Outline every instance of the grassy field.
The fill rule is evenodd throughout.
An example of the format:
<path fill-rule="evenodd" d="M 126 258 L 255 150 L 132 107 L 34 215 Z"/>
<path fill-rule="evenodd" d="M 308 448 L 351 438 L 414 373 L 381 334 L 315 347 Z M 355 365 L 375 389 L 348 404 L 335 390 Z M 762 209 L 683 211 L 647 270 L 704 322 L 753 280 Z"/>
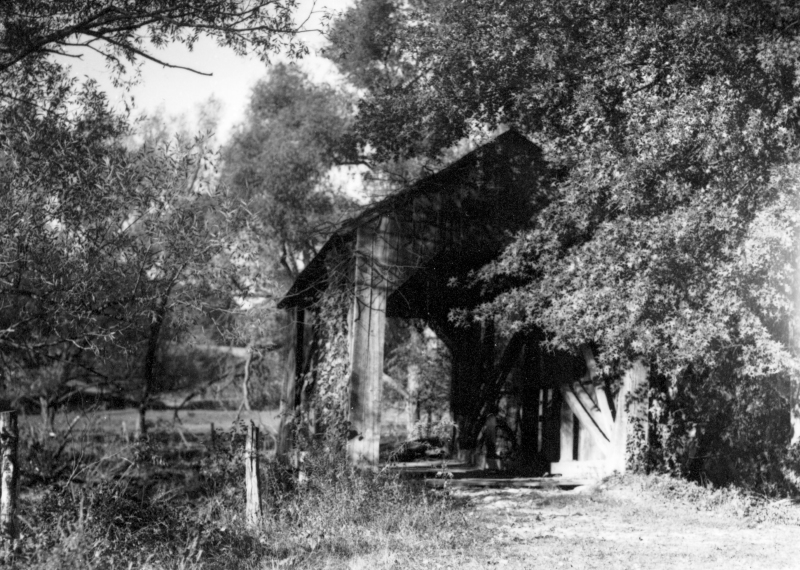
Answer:
<path fill-rule="evenodd" d="M 714 490 L 660 476 L 614 477 L 596 486 L 567 491 L 556 489 L 469 490 L 455 487 L 432 491 L 392 470 L 360 473 L 332 454 L 317 450 L 308 457 L 303 477 L 263 454 L 264 518 L 257 528 L 248 528 L 243 522 L 244 494 L 241 430 L 235 426 L 236 412 L 183 411 L 176 426 L 171 412 L 153 412 L 153 437 L 146 443 L 126 445 L 117 435 L 123 422 L 135 422 L 134 411 L 99 412 L 76 422 L 74 446 L 54 460 L 58 438 L 25 438 L 22 453 L 25 473 L 20 504 L 20 538 L 3 560 L 8 568 L 57 569 L 175 568 L 206 569 L 326 568 L 331 569 L 448 568 L 463 570 L 489 568 L 727 568 L 800 568 L 800 505 L 790 500 L 770 501 L 734 489 Z M 268 431 L 277 425 L 274 411 L 251 417 Z M 211 422 L 221 429 L 213 446 L 206 436 Z"/>
<path fill-rule="evenodd" d="M 275 434 L 280 420 L 278 410 L 257 411 L 207 410 L 183 410 L 176 413 L 172 410 L 149 410 L 146 415 L 148 425 L 163 430 L 180 429 L 187 433 L 198 434 L 208 434 L 212 422 L 216 428 L 226 431 L 231 429 L 237 420 L 252 421 L 261 428 Z M 114 410 L 94 411 L 87 413 L 70 412 L 57 415 L 55 423 L 56 432 L 61 433 L 76 419 L 75 431 L 79 432 L 87 430 L 107 433 L 122 434 L 123 423 L 131 434 L 135 430 L 138 420 L 138 410 L 131 408 Z M 34 430 L 41 428 L 41 421 L 39 415 L 21 416 L 21 426 L 27 429 Z"/>
<path fill-rule="evenodd" d="M 199 435 L 208 433 L 213 422 L 215 429 L 229 431 L 237 421 L 252 421 L 263 430 L 273 434 L 277 433 L 280 420 L 278 409 L 259 411 L 212 410 L 190 409 L 177 412 L 173 410 L 149 410 L 146 415 L 148 425 L 163 430 L 179 429 L 186 433 Z M 86 413 L 70 412 L 57 414 L 55 424 L 57 432 L 63 432 L 72 422 L 76 420 L 75 431 L 90 431 L 117 434 L 122 433 L 123 425 L 132 434 L 138 421 L 138 411 L 134 407 L 125 409 L 93 411 Z M 404 431 L 404 420 L 399 409 L 390 408 L 383 411 L 382 416 L 383 433 L 390 436 Z M 41 429 L 41 421 L 39 415 L 21 416 L 21 426 L 29 432 Z"/>

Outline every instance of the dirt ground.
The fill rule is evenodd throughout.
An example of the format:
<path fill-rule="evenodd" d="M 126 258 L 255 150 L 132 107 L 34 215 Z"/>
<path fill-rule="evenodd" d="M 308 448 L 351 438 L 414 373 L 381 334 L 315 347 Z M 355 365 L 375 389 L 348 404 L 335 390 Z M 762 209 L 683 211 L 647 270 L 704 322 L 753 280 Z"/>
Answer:
<path fill-rule="evenodd" d="M 456 568 L 460 570 L 474 570 L 486 568 L 529 569 L 701 569 L 728 570 L 751 569 L 800 570 L 800 526 L 756 522 L 757 518 L 700 511 L 691 504 L 624 487 L 610 488 L 594 487 L 570 491 L 521 489 L 493 490 L 452 489 L 452 493 L 458 500 L 466 502 L 465 523 L 485 529 L 485 541 L 448 559 L 400 560 L 387 553 L 384 557 L 372 557 L 352 560 L 349 568 L 400 568 L 411 564 L 419 568 Z M 800 504 L 785 507 L 795 510 L 795 520 L 800 522 Z"/>

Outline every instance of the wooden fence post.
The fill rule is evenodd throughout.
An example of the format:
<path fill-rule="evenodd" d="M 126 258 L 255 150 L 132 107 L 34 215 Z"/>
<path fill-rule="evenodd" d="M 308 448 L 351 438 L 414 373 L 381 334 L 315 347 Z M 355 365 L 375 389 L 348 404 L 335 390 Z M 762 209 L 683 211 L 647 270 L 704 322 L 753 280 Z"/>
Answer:
<path fill-rule="evenodd" d="M 18 427 L 16 411 L 0 412 L 0 454 L 1 458 L 0 467 L 0 539 L 7 543 L 16 537 L 16 515 L 19 473 L 17 460 L 18 456 Z"/>
<path fill-rule="evenodd" d="M 259 430 L 251 420 L 247 429 L 245 452 L 245 467 L 246 509 L 245 514 L 248 525 L 253 526 L 260 524 L 262 516 L 259 475 L 259 465 L 258 456 L 259 446 L 258 442 L 259 434 Z"/>
<path fill-rule="evenodd" d="M 210 445 L 212 448 L 215 446 L 216 440 L 215 427 L 213 422 L 211 422 L 210 425 Z"/>

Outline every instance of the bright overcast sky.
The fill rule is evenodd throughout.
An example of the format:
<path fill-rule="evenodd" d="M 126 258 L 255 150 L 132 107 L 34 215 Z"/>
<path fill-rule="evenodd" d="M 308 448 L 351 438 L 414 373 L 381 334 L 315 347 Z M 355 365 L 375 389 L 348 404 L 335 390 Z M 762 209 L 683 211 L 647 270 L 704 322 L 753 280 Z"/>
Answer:
<path fill-rule="evenodd" d="M 222 106 L 218 136 L 221 143 L 227 138 L 234 126 L 242 120 L 252 87 L 256 81 L 266 75 L 268 68 L 254 56 L 238 57 L 231 50 L 218 47 L 213 41 L 202 40 L 191 53 L 181 45 L 154 52 L 155 56 L 169 63 L 188 67 L 214 75 L 209 77 L 178 69 L 170 69 L 149 61 L 143 64 L 141 82 L 127 94 L 113 87 L 108 78 L 108 72 L 102 59 L 90 53 L 85 54 L 83 60 L 71 63 L 75 76 L 95 78 L 108 94 L 113 104 L 121 109 L 124 101 L 133 98 L 136 114 L 152 112 L 162 107 L 168 116 L 185 115 L 191 123 L 199 106 L 212 97 L 221 101 Z M 338 78 L 334 66 L 327 60 L 317 55 L 325 43 L 323 36 L 315 31 L 301 35 L 312 53 L 298 63 L 316 82 L 336 82 Z M 315 7 L 311 0 L 301 0 L 296 20 L 300 21 L 312 14 L 306 28 L 319 28 L 322 11 L 339 12 L 351 5 L 353 0 L 318 0 Z"/>

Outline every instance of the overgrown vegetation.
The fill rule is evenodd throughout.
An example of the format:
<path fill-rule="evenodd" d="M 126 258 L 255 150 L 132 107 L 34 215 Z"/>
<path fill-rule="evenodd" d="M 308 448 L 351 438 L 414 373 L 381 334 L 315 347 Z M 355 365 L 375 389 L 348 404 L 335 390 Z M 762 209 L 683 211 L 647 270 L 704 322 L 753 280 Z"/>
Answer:
<path fill-rule="evenodd" d="M 286 568 L 343 567 L 354 556 L 384 551 L 417 555 L 465 547 L 470 540 L 458 506 L 445 496 L 434 495 L 391 472 L 355 471 L 341 456 L 320 447 L 311 448 L 305 458 L 302 478 L 289 466 L 266 458 L 262 474 L 265 518 L 261 527 L 249 530 L 244 523 L 243 428 L 218 435 L 213 446 L 207 442 L 196 454 L 181 453 L 173 433 L 155 431 L 149 441 L 137 445 L 85 448 L 78 466 L 78 452 L 65 460 L 76 467 L 66 473 L 51 474 L 47 481 L 23 486 L 20 537 L 6 561 L 13 568 L 72 568 L 76 569 L 125 568 L 261 568 L 272 562 Z M 36 452 L 38 442 L 27 449 L 28 462 Z"/>
<path fill-rule="evenodd" d="M 610 487 L 624 488 L 656 497 L 668 502 L 690 505 L 700 511 L 709 512 L 724 516 L 732 516 L 746 519 L 754 523 L 800 525 L 800 513 L 795 502 L 788 498 L 778 499 L 766 496 L 755 491 L 735 486 L 715 487 L 710 484 L 701 484 L 663 474 L 641 475 L 612 476 L 604 484 Z"/>
<path fill-rule="evenodd" d="M 574 352 L 584 343 L 591 344 L 604 378 L 616 378 L 632 361 L 645 361 L 652 377 L 660 455 L 651 456 L 659 469 L 720 482 L 770 480 L 793 435 L 783 428 L 794 410 L 794 441 L 800 438 L 798 387 L 798 192 L 798 58 L 798 4 L 768 0 L 633 2 L 617 0 L 546 0 L 535 3 L 360 0 L 334 27 L 332 56 L 353 81 L 366 88 L 355 128 L 381 158 L 436 156 L 459 141 L 512 126 L 537 142 L 559 174 L 546 205 L 497 260 L 482 268 L 477 282 L 488 288 L 512 284 L 477 310 L 477 317 L 495 322 L 505 333 L 542 330 L 547 346 Z"/>
<path fill-rule="evenodd" d="M 73 80 L 63 62 L 85 50 L 100 51 L 116 84 L 159 48 L 175 43 L 191 47 L 205 34 L 241 54 L 255 50 L 265 61 L 283 45 L 293 55 L 305 53 L 292 22 L 296 1 L 123 2 L 6 0 L 0 9 L 0 394 L 19 407 L 40 407 L 44 425 L 24 449 L 21 536 L 5 562 L 19 568 L 181 567 L 186 568 L 341 565 L 363 553 L 451 553 L 472 538 L 455 504 L 384 472 L 355 472 L 319 435 L 341 440 L 348 432 L 347 298 L 328 296 L 320 305 L 317 326 L 326 345 L 298 388 L 302 410 L 294 425 L 306 456 L 302 474 L 273 460 L 265 465 L 266 515 L 262 528 L 246 529 L 242 515 L 241 431 L 221 436 L 210 449 L 183 449 L 157 432 L 133 447 L 53 430 L 53 413 L 81 393 L 119 388 L 145 411 L 158 391 L 178 387 L 197 395 L 198 376 L 176 359 L 166 364 L 170 340 L 184 341 L 200 328 L 206 348 L 241 348 L 237 362 L 187 356 L 214 381 L 225 373 L 231 383 L 243 368 L 242 407 L 277 401 L 274 387 L 248 394 L 251 357 L 264 377 L 277 375 L 277 353 L 293 325 L 254 301 L 273 300 L 316 254 L 326 229 L 353 205 L 329 178 L 331 168 L 348 164 L 369 167 L 374 188 L 384 190 L 508 124 L 539 143 L 559 175 L 548 204 L 497 261 L 477 273 L 475 284 L 501 293 L 471 316 L 496 323 L 498 332 L 540 331 L 547 347 L 571 351 L 589 342 L 602 370 L 597 382 L 613 379 L 634 360 L 646 362 L 651 372 L 651 431 L 641 428 L 634 467 L 732 487 L 712 489 L 661 477 L 620 479 L 621 483 L 705 509 L 774 522 L 796 522 L 773 500 L 800 490 L 800 447 L 790 443 L 792 406 L 798 392 L 798 181 L 800 177 L 798 6 L 770 0 L 635 2 L 616 0 L 545 0 L 535 3 L 360 0 L 333 23 L 329 55 L 360 91 L 357 116 L 353 96 L 317 85 L 291 66 L 278 66 L 255 88 L 244 127 L 217 160 L 204 135 L 170 139 L 156 119 L 137 130 L 129 116 L 112 111 L 97 84 Z M 414 333 L 390 353 L 389 368 L 427 413 L 448 398 L 439 380 L 451 363 L 443 351 L 427 351 L 425 336 Z"/>

